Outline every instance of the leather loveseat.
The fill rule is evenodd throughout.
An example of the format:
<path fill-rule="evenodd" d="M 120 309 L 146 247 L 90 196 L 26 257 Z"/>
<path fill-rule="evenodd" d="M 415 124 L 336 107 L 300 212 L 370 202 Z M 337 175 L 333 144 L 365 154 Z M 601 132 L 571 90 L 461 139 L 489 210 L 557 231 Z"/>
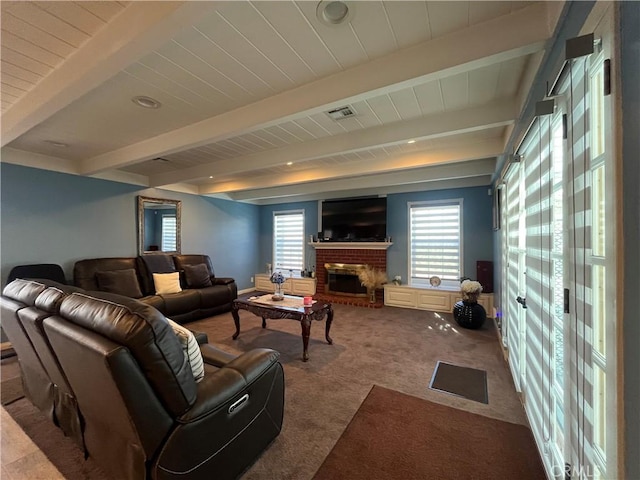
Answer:
<path fill-rule="evenodd" d="M 237 298 L 237 286 L 233 278 L 223 277 L 216 277 L 210 257 L 206 255 L 179 255 L 151 254 L 137 257 L 99 258 L 80 260 L 74 264 L 74 284 L 79 287 L 88 291 L 102 291 L 131 297 L 152 306 L 171 319 L 179 323 L 184 323 L 230 311 L 233 300 Z M 154 274 L 165 275 L 176 274 L 179 278 L 181 291 L 177 293 L 158 293 Z"/>
<path fill-rule="evenodd" d="M 73 425 L 81 427 L 68 433 L 85 446 L 86 452 L 114 479 L 233 479 L 242 474 L 281 431 L 284 403 L 284 379 L 278 353 L 269 349 L 255 349 L 236 358 L 206 343 L 198 347 L 204 361 L 204 378 L 197 383 L 184 348 L 165 316 L 149 305 L 123 296 L 101 292 L 66 291 L 39 282 L 18 279 L 6 286 L 0 299 L 4 325 L 7 318 L 12 326 L 10 340 L 30 348 L 17 350 L 21 368 L 27 360 L 41 366 L 21 370 L 44 386 L 38 390 L 54 391 L 57 382 L 65 381 L 67 396 L 65 405 L 78 421 Z M 24 328 L 25 317 L 38 318 L 42 344 L 32 343 L 31 331 Z M 54 380 L 43 354 L 44 350 L 60 370 Z"/>

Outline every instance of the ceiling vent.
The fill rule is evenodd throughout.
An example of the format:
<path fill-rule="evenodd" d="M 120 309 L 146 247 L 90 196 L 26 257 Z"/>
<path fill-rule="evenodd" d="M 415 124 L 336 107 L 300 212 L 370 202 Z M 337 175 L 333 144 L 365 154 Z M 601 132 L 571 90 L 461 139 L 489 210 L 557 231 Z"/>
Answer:
<path fill-rule="evenodd" d="M 334 120 L 339 120 L 355 116 L 355 110 L 349 105 L 341 107 L 325 112 Z"/>

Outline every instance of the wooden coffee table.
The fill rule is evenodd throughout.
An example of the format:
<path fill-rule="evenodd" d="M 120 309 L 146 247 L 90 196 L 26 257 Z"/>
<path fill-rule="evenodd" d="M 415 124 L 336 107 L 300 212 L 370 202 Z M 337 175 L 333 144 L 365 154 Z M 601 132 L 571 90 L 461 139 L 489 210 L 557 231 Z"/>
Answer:
<path fill-rule="evenodd" d="M 328 344 L 332 344 L 333 342 L 329 335 L 330 330 L 333 319 L 333 312 L 331 303 L 317 301 L 311 306 L 291 307 L 274 304 L 259 303 L 248 299 L 237 299 L 233 301 L 232 310 L 232 314 L 236 327 L 236 331 L 232 338 L 235 339 L 240 335 L 240 327 L 239 310 L 246 310 L 262 318 L 262 328 L 266 328 L 266 319 L 288 319 L 300 321 L 302 329 L 303 351 L 303 361 L 305 362 L 309 360 L 308 347 L 311 324 L 313 320 L 321 320 L 326 317 L 325 337 Z M 285 299 L 298 299 L 302 301 L 302 297 L 296 297 L 285 295 Z"/>

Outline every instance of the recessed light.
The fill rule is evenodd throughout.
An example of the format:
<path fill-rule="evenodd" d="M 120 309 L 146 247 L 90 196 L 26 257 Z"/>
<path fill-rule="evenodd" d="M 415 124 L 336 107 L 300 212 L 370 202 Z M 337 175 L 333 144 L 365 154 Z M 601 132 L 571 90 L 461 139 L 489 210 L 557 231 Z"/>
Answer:
<path fill-rule="evenodd" d="M 150 97 L 144 96 L 137 96 L 132 98 L 132 101 L 139 106 L 145 108 L 156 109 L 162 106 L 160 102 Z"/>
<path fill-rule="evenodd" d="M 285 165 L 290 166 L 294 163 L 290 161 L 290 162 L 285 163 L 287 164 Z"/>
<path fill-rule="evenodd" d="M 209 176 L 209 179 L 213 179 L 213 176 Z"/>
<path fill-rule="evenodd" d="M 348 1 L 330 0 L 323 0 L 318 3 L 316 10 L 316 16 L 324 25 L 335 26 L 350 21 L 353 14 L 354 7 L 353 2 Z"/>
<path fill-rule="evenodd" d="M 411 144 L 412 144 L 416 142 L 416 140 L 410 140 L 406 143 Z"/>
<path fill-rule="evenodd" d="M 56 147 L 63 148 L 69 147 L 68 146 L 68 144 L 61 142 L 50 140 L 45 140 L 44 142 Z"/>

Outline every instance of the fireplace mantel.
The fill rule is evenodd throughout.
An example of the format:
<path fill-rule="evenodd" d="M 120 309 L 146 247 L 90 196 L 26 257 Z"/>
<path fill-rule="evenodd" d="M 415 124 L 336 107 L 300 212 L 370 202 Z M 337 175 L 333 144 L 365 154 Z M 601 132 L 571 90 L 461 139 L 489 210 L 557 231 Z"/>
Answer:
<path fill-rule="evenodd" d="M 310 242 L 307 244 L 316 249 L 320 249 L 361 250 L 387 250 L 394 242 Z"/>

